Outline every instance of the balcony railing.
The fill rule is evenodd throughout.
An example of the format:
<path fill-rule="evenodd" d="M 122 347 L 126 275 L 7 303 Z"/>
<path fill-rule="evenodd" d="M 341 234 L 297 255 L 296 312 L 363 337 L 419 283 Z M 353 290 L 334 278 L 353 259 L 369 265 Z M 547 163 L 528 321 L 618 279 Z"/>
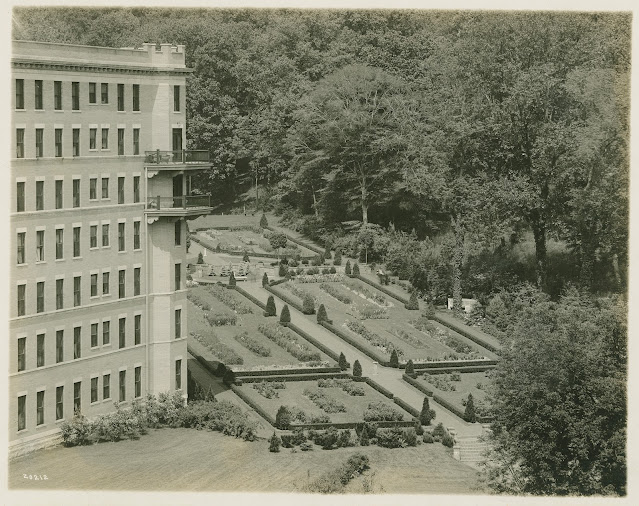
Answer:
<path fill-rule="evenodd" d="M 166 151 L 156 150 L 154 151 L 145 151 L 145 163 L 162 165 L 167 164 L 197 164 L 208 163 L 210 160 L 209 150 L 188 150 Z"/>
<path fill-rule="evenodd" d="M 147 204 L 146 208 L 149 210 L 172 209 L 185 209 L 207 207 L 211 207 L 211 195 L 190 195 L 186 196 L 164 197 L 159 196 L 155 197 L 151 197 L 147 200 Z"/>

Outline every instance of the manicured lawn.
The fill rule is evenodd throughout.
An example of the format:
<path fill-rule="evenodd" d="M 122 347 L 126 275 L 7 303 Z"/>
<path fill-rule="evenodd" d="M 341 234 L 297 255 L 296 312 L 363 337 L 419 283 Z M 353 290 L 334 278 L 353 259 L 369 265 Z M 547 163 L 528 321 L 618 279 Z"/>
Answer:
<path fill-rule="evenodd" d="M 462 403 L 462 399 L 467 399 L 469 393 L 472 393 L 475 403 L 482 402 L 486 399 L 486 389 L 490 387 L 491 383 L 489 372 L 473 372 L 463 373 L 459 373 L 462 381 L 450 381 L 450 374 L 441 374 L 433 375 L 427 379 L 420 374 L 417 378 L 418 381 L 446 400 L 456 405 L 462 411 L 466 408 Z M 454 391 L 441 389 L 436 386 L 438 380 L 455 387 Z M 481 383 L 482 388 L 477 388 L 477 383 Z"/>
<path fill-rule="evenodd" d="M 363 413 L 371 402 L 383 402 L 404 415 L 404 420 L 411 420 L 412 416 L 390 400 L 365 383 L 357 383 L 358 386 L 362 386 L 365 392 L 365 396 L 351 396 L 338 387 L 321 388 L 317 386 L 317 380 L 307 381 L 285 382 L 286 388 L 277 390 L 279 397 L 268 399 L 260 394 L 250 383 L 246 383 L 240 388 L 268 413 L 275 417 L 277 411 L 281 405 L 285 405 L 299 408 L 309 415 L 327 414 L 333 423 L 358 422 L 363 421 Z M 308 388 L 312 391 L 319 391 L 346 407 L 346 412 L 332 413 L 326 413 L 316 405 L 313 401 L 302 393 Z"/>
<path fill-rule="evenodd" d="M 285 448 L 279 453 L 269 453 L 267 441 L 245 442 L 218 433 L 188 429 L 163 429 L 152 431 L 138 440 L 99 444 L 87 447 L 65 448 L 61 447 L 37 452 L 10 462 L 8 468 L 9 488 L 84 490 L 180 491 L 291 492 L 299 491 L 309 478 L 313 479 L 343 463 L 351 455 L 360 451 L 368 455 L 372 468 L 366 473 L 368 477 L 374 472 L 374 489 L 379 492 L 380 486 L 388 493 L 477 493 L 478 476 L 475 470 L 453 459 L 441 444 L 431 444 L 401 449 L 386 449 L 377 447 L 345 448 L 328 451 L 317 449 L 313 451 L 292 453 Z M 349 484 L 346 491 L 356 493 L 362 491 L 362 478 L 358 477 Z M 47 481 L 23 480 L 23 474 L 47 474 Z"/>
<path fill-rule="evenodd" d="M 204 316 L 206 312 L 189 301 L 188 314 L 189 332 L 198 334 L 211 343 L 219 342 L 231 349 L 243 359 L 243 364 L 229 365 L 233 368 L 249 368 L 257 366 L 303 364 L 292 355 L 262 334 L 258 329 L 259 324 L 275 323 L 279 321 L 277 317 L 264 318 L 262 309 L 255 305 L 246 298 L 231 290 L 225 290 L 228 295 L 242 304 L 251 308 L 254 313 L 246 314 L 237 314 L 237 325 L 211 326 Z M 232 314 L 233 310 L 212 295 L 205 286 L 191 288 L 193 294 L 210 305 L 210 313 Z M 234 337 L 245 332 L 249 333 L 249 337 L 270 350 L 270 356 L 261 356 L 248 349 L 238 342 Z M 320 353 L 320 360 L 333 362 L 329 357 L 322 353 L 300 337 L 297 337 L 299 341 L 307 345 L 311 349 Z M 225 363 L 223 357 L 217 356 L 212 352 L 215 357 Z M 195 339 L 190 336 L 190 340 Z"/>

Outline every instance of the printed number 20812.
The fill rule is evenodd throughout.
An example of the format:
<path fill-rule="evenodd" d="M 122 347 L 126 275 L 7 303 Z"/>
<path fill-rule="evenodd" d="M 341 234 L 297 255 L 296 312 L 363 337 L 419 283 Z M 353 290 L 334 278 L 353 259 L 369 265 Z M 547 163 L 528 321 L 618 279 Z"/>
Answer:
<path fill-rule="evenodd" d="M 35 480 L 48 480 L 48 479 L 47 475 L 34 475 L 28 474 L 30 475 L 24 474 L 23 473 L 23 477 L 24 479 Z"/>

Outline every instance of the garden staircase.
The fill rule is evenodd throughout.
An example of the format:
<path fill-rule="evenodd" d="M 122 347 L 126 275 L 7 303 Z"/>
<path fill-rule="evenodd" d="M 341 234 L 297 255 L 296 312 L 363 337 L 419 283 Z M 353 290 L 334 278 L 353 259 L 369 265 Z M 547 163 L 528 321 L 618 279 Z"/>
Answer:
<path fill-rule="evenodd" d="M 482 441 L 476 436 L 467 436 L 465 437 L 457 437 L 453 449 L 453 454 L 454 458 L 472 467 L 479 468 L 479 464 L 485 459 L 484 454 L 488 448 L 488 444 L 484 441 Z"/>

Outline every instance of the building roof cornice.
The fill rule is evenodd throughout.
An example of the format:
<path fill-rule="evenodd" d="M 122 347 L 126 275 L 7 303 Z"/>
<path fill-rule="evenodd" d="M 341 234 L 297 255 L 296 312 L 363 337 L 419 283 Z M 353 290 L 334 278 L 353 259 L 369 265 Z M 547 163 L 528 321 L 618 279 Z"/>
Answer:
<path fill-rule="evenodd" d="M 45 70 L 85 72 L 100 72 L 132 74 L 178 75 L 190 74 L 194 71 L 190 68 L 166 68 L 155 66 L 135 66 L 100 63 L 82 63 L 55 61 L 35 61 L 30 59 L 12 58 L 11 62 L 13 68 Z"/>

